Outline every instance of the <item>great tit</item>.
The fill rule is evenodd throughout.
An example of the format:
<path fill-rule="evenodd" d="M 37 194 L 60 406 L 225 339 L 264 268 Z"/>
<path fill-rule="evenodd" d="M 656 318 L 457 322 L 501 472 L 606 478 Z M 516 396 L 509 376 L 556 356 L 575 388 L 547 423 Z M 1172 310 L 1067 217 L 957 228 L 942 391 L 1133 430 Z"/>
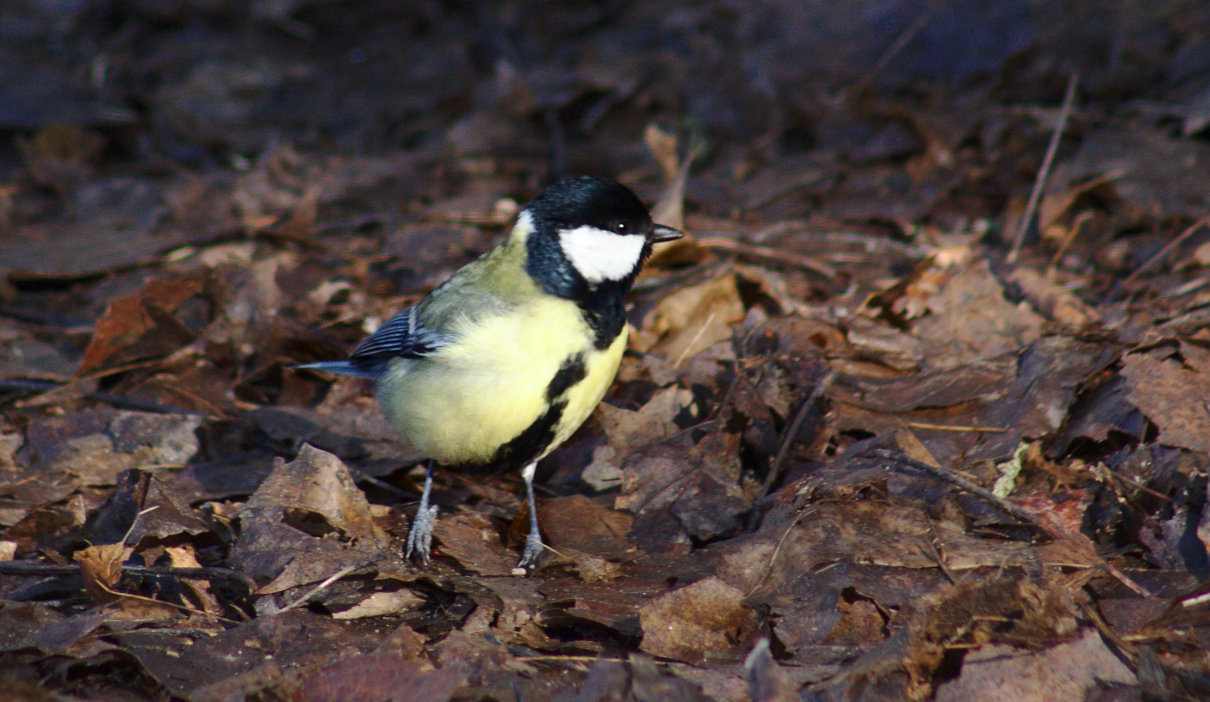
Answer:
<path fill-rule="evenodd" d="M 653 223 L 646 208 L 631 190 L 609 179 L 584 176 L 562 179 L 547 188 L 521 211 L 508 237 L 495 248 L 464 267 L 412 307 L 397 314 L 359 344 L 347 360 L 310 363 L 296 366 L 374 379 L 379 406 L 401 435 L 429 458 L 420 505 L 407 539 L 405 556 L 428 562 L 437 507 L 429 504 L 435 462 L 448 465 L 504 465 L 522 470 L 531 525 L 518 569 L 533 567 L 542 550 L 533 486 L 536 463 L 570 437 L 592 413 L 614 380 L 627 342 L 624 297 L 655 243 L 679 239 L 679 230 Z"/>

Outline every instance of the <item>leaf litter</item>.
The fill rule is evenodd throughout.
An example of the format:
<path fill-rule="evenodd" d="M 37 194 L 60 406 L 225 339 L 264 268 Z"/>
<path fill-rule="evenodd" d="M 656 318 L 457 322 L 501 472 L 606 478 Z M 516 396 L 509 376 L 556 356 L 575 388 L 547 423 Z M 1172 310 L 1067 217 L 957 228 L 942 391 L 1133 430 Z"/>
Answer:
<path fill-rule="evenodd" d="M 545 13 L 425 5 L 405 14 L 378 2 L 355 7 L 303 0 L 266 9 L 132 5 L 99 22 L 94 10 L 21 2 L 0 62 L 0 125 L 12 146 L 0 156 L 0 684 L 27 696 L 142 699 L 1068 699 L 1203 698 L 1210 693 L 1205 585 L 1210 569 L 1210 423 L 1204 167 L 1206 63 L 1197 43 L 1210 16 L 1187 2 L 1125 8 L 1112 20 L 1087 8 L 929 8 L 894 2 L 873 14 L 776 1 L 743 11 L 715 2 L 669 9 L 634 3 Z M 653 258 L 630 299 L 631 344 L 614 387 L 591 421 L 539 467 L 539 510 L 549 551 L 531 578 L 511 576 L 527 521 L 515 473 L 438 471 L 433 565 L 421 570 L 401 557 L 424 473 L 378 412 L 367 384 L 289 370 L 290 364 L 335 356 L 488 247 L 550 176 L 582 170 L 617 175 L 689 237 Z M 1126 60 L 1103 61 L 1104 43 L 1126 41 Z M 45 84 L 68 86 L 51 96 L 24 79 L 33 65 Z M 1059 109 L 1075 71 L 1079 98 Z"/>

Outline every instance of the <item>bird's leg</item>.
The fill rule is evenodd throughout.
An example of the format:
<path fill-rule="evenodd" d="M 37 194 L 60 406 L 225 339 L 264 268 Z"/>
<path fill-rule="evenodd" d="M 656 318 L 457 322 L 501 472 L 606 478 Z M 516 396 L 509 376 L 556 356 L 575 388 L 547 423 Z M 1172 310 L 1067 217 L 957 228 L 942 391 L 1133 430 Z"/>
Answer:
<path fill-rule="evenodd" d="M 433 479 L 434 465 L 433 460 L 426 463 L 426 475 L 420 504 L 407 538 L 405 557 L 410 559 L 414 552 L 421 562 L 427 565 L 430 560 L 431 541 L 433 529 L 438 512 L 438 507 L 434 505 L 430 507 L 429 502 Z"/>
<path fill-rule="evenodd" d="M 536 469 L 536 462 L 528 465 L 521 471 L 526 487 L 528 508 L 530 520 L 530 528 L 521 560 L 518 564 L 518 568 L 527 569 L 536 565 L 539 556 L 544 548 L 539 529 L 537 512 L 533 486 L 533 481 Z"/>

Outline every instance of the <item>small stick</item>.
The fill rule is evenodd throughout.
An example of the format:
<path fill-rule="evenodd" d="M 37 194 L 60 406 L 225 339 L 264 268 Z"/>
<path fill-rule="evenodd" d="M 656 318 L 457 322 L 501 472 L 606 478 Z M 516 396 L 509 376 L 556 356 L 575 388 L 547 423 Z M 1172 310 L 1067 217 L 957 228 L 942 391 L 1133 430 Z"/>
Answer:
<path fill-rule="evenodd" d="M 346 567 L 338 571 L 301 596 L 297 598 L 275 613 L 280 614 L 298 607 L 303 604 L 317 593 L 330 586 L 344 576 L 361 567 L 366 564 L 356 564 Z"/>
<path fill-rule="evenodd" d="M 808 513 L 813 511 L 805 509 L 797 514 L 795 518 L 780 537 L 761 576 L 745 595 L 745 599 L 753 594 L 761 587 L 772 572 L 775 562 L 781 551 L 785 542 L 793 530 Z"/>
<path fill-rule="evenodd" d="M 875 449 L 864 454 L 867 456 L 884 459 L 924 471 L 953 484 L 989 502 L 1008 514 L 1030 525 L 1046 531 L 1029 511 L 1015 505 L 970 480 L 944 468 L 931 465 L 885 449 Z"/>
<path fill-rule="evenodd" d="M 1155 595 L 1132 579 L 1111 563 L 1103 559 L 1101 564 L 1108 573 L 1133 592 L 1145 598 L 1150 598 L 1155 597 Z"/>
<path fill-rule="evenodd" d="M 1073 73 L 1069 80 L 1057 123 L 1051 137 L 1041 166 L 1037 174 L 1024 214 L 1018 225 L 1014 242 L 1007 259 L 1008 263 L 1015 263 L 1023 245 L 1024 239 L 1039 203 L 1042 192 L 1045 185 L 1074 102 L 1079 74 Z"/>
<path fill-rule="evenodd" d="M 686 357 L 688 353 L 700 339 L 716 316 L 716 312 L 712 311 L 705 322 L 702 324 L 694 336 L 681 352 L 673 365 L 673 369 L 678 369 Z"/>
<path fill-rule="evenodd" d="M 165 606 L 182 611 L 218 619 L 233 624 L 239 624 L 240 622 L 215 613 L 210 612 L 185 605 L 181 605 L 166 601 L 140 595 L 113 590 L 104 584 L 98 582 L 97 585 L 105 592 L 118 598 L 127 600 L 144 602 L 146 603 Z"/>
<path fill-rule="evenodd" d="M 1140 275 L 1164 258 L 1191 236 L 1200 229 L 1210 225 L 1210 214 L 1199 219 L 1188 227 L 1128 276 L 1116 285 L 1110 297 L 1115 296 L 1118 291 L 1132 283 Z"/>
<path fill-rule="evenodd" d="M 927 24 L 932 12 L 931 8 L 927 8 L 903 31 L 879 58 L 869 73 L 858 82 L 853 93 L 860 95 L 877 76 L 910 42 Z"/>
<path fill-rule="evenodd" d="M 137 576 L 165 576 L 186 579 L 223 580 L 239 582 L 248 586 L 250 590 L 255 590 L 255 585 L 246 575 L 230 569 L 218 567 L 174 567 L 121 565 L 123 572 Z M 25 562 L 26 561 L 0 561 L 0 575 L 35 577 L 53 577 L 79 574 L 80 570 L 78 565 L 61 565 Z"/>
<path fill-rule="evenodd" d="M 938 424 L 926 422 L 913 421 L 909 421 L 904 423 L 908 428 L 966 433 L 1001 433 L 1007 431 L 1007 428 L 991 426 Z"/>
<path fill-rule="evenodd" d="M 929 518 L 928 523 L 929 538 L 926 543 L 921 545 L 921 550 L 925 556 L 930 558 L 934 561 L 945 578 L 949 581 L 951 585 L 957 585 L 958 582 L 946 563 L 944 555 L 941 550 L 933 521 Z"/>
<path fill-rule="evenodd" d="M 1078 214 L 1072 224 L 1067 234 L 1053 255 L 1046 272 L 1046 275 L 1049 279 L 1054 277 L 1061 259 L 1071 245 L 1076 239 L 1086 223 L 1093 218 L 1092 212 L 1087 210 Z"/>
<path fill-rule="evenodd" d="M 806 400 L 801 404 L 790 425 L 784 433 L 777 453 L 769 468 L 763 485 L 762 494 L 766 494 L 781 472 L 782 466 L 807 416 L 831 385 L 833 378 L 833 372 L 829 371 L 818 383 Z"/>
<path fill-rule="evenodd" d="M 628 659 L 622 658 L 612 658 L 603 656 L 581 655 L 536 655 L 532 656 L 519 656 L 514 660 L 522 662 L 531 662 L 535 661 L 548 662 L 596 662 L 600 661 L 622 663 L 626 663 Z"/>
<path fill-rule="evenodd" d="M 810 271 L 830 279 L 834 279 L 838 276 L 836 269 L 829 265 L 804 256 L 785 251 L 780 249 L 747 243 L 722 237 L 699 238 L 695 242 L 704 248 L 728 251 L 739 256 L 746 256 L 771 262 L 793 265 Z"/>
<path fill-rule="evenodd" d="M 125 545 L 137 525 L 140 518 L 144 515 L 155 511 L 159 509 L 159 505 L 154 505 L 138 512 L 132 522 L 127 531 L 119 543 Z"/>

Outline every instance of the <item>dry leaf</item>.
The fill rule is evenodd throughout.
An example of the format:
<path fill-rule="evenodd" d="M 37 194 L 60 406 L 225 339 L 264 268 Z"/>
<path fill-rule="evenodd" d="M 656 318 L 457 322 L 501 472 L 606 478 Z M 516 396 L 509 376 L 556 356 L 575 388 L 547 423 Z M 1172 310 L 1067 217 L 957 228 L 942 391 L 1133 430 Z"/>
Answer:
<path fill-rule="evenodd" d="M 100 368 L 169 353 L 190 342 L 194 337 L 194 333 L 172 317 L 173 313 L 188 300 L 202 293 L 205 281 L 204 275 L 194 275 L 152 280 L 135 293 L 117 298 L 110 302 L 95 329 L 78 371 L 78 375 L 84 375 Z"/>
<path fill-rule="evenodd" d="M 727 272 L 713 279 L 694 286 L 682 288 L 664 297 L 649 316 L 647 322 L 635 336 L 634 346 L 640 350 L 659 353 L 674 364 L 678 364 L 718 342 L 732 338 L 731 325 L 743 319 L 744 308 L 739 296 L 734 272 Z"/>
<path fill-rule="evenodd" d="M 130 556 L 133 550 L 121 543 L 89 546 L 74 553 L 72 558 L 79 563 L 85 587 L 91 597 L 98 603 L 112 602 L 120 598 L 121 594 L 115 588 L 122 575 L 122 565 Z"/>
<path fill-rule="evenodd" d="M 1210 352 L 1192 344 L 1180 344 L 1180 358 L 1171 358 L 1171 348 L 1164 347 L 1143 353 L 1131 353 L 1122 358 L 1122 374 L 1128 381 L 1130 400 L 1159 428 L 1159 441 L 1165 444 L 1205 452 L 1210 451 L 1210 406 L 1205 398 L 1210 398 Z"/>
<path fill-rule="evenodd" d="M 407 589 L 402 589 L 395 591 L 374 593 L 350 608 L 333 614 L 333 618 L 339 620 L 349 620 L 402 613 L 412 611 L 424 604 L 425 600 Z"/>
<path fill-rule="evenodd" d="M 1068 700 L 1087 699 L 1088 694 L 1111 685 L 1131 686 L 1138 683 L 1136 676 L 1105 643 L 1097 632 L 1088 629 L 1078 640 L 1061 644 L 1044 651 L 1030 651 L 1007 645 L 984 646 L 967 654 L 963 659 L 962 672 L 958 679 L 944 683 L 937 689 L 936 700 L 940 702 L 958 702 L 975 699 L 988 702 L 1048 702 L 1052 700 Z"/>
<path fill-rule="evenodd" d="M 642 650 L 653 655 L 698 664 L 737 657 L 739 648 L 745 644 L 747 636 L 752 633 L 756 623 L 755 614 L 743 604 L 744 594 L 716 577 L 710 577 L 661 596 L 643 607 L 639 613 L 643 634 L 641 645 Z"/>
<path fill-rule="evenodd" d="M 223 610 L 216 597 L 210 590 L 210 585 L 208 581 L 191 578 L 182 578 L 180 581 L 182 586 L 192 594 L 194 598 L 200 605 L 202 610 L 211 614 L 218 614 Z M 198 561 L 192 545 L 187 544 L 182 546 L 165 546 L 165 551 L 169 557 L 172 567 L 181 568 L 201 568 L 202 564 Z"/>

